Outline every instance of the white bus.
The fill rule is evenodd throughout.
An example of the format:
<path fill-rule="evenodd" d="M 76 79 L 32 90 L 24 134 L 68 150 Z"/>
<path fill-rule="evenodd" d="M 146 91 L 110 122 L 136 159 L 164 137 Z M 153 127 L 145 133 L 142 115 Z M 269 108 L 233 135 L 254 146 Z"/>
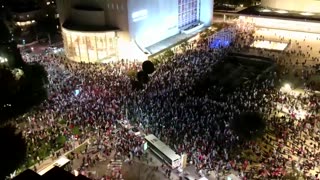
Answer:
<path fill-rule="evenodd" d="M 178 168 L 181 164 L 181 159 L 180 155 L 176 154 L 172 149 L 161 141 L 155 136 L 152 134 L 145 136 L 145 140 L 147 141 L 148 148 L 159 157 L 159 158 L 173 169 Z"/>
<path fill-rule="evenodd" d="M 61 157 L 49 165 L 42 169 L 37 172 L 38 174 L 42 176 L 43 175 L 52 169 L 56 166 L 64 169 L 69 165 L 70 165 L 70 160 L 64 156 L 61 156 Z"/>

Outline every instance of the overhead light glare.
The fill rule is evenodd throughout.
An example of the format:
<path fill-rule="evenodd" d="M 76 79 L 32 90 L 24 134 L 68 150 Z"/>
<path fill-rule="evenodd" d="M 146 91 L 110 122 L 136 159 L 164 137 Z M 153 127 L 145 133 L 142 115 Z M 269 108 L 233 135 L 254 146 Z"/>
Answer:
<path fill-rule="evenodd" d="M 269 9 L 262 9 L 261 12 L 271 12 L 271 10 Z"/>
<path fill-rule="evenodd" d="M 274 11 L 280 14 L 284 14 L 288 13 L 288 11 L 282 10 L 277 10 L 279 11 Z"/>
<path fill-rule="evenodd" d="M 300 15 L 307 16 L 311 16 L 315 14 L 312 13 L 304 12 L 299 14 L 302 14 Z"/>

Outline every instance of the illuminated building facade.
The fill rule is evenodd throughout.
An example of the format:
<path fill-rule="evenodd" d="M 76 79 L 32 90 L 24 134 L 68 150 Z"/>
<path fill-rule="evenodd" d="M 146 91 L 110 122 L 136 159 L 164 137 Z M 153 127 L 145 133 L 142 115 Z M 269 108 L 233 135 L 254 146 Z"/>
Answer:
<path fill-rule="evenodd" d="M 100 59 L 102 60 L 107 59 L 114 59 L 117 55 L 117 41 L 115 31 L 90 32 L 80 32 L 64 29 L 63 28 L 62 36 L 63 36 L 65 52 L 67 57 L 75 61 L 95 62 Z"/>
<path fill-rule="evenodd" d="M 46 21 L 46 18 L 52 17 L 56 15 L 55 8 L 56 10 L 55 0 L 44 0 L 40 1 L 26 0 L 10 0 L 5 3 L 2 8 L 6 8 L 6 14 L 11 21 L 10 28 L 15 39 L 19 45 L 25 45 L 30 43 L 35 42 L 39 39 L 46 38 L 47 36 L 47 32 L 42 33 L 40 29 L 46 29 L 44 28 L 39 28 L 42 24 L 38 22 Z M 55 23 L 55 29 L 57 24 L 59 23 Z M 42 34 L 45 34 L 43 38 Z"/>
<path fill-rule="evenodd" d="M 311 13 L 319 13 L 320 11 L 320 1 L 318 0 L 261 0 L 261 5 L 264 7 L 275 9 L 278 9 L 290 11 L 306 12 Z"/>
<path fill-rule="evenodd" d="M 198 26 L 210 26 L 213 16 L 213 0 L 112 0 L 57 0 L 57 4 L 65 47 L 65 51 L 69 59 L 77 61 L 94 62 L 100 62 L 110 58 L 117 59 L 138 59 L 144 57 L 149 53 L 147 47 L 184 32 Z"/>

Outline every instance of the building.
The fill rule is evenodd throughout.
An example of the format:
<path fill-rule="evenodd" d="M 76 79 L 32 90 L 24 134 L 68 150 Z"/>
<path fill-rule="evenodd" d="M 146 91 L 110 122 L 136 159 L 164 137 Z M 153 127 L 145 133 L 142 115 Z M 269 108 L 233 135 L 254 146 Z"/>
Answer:
<path fill-rule="evenodd" d="M 320 1 L 318 0 L 261 0 L 261 5 L 264 7 L 275 9 L 287 10 L 288 11 L 293 11 L 309 13 L 319 13 L 320 11 Z"/>
<path fill-rule="evenodd" d="M 99 62 L 112 59 L 127 58 L 139 58 L 155 52 L 148 52 L 148 47 L 174 36 L 184 33 L 189 33 L 202 27 L 210 25 L 213 15 L 213 0 L 116 0 L 57 0 L 58 13 L 59 13 L 66 55 L 71 60 L 87 62 Z"/>
<path fill-rule="evenodd" d="M 39 38 L 40 39 L 47 36 L 47 33 L 48 27 L 52 27 L 47 25 L 50 23 L 46 23 L 46 28 L 38 28 L 44 25 L 42 22 L 48 22 L 48 19 L 53 19 L 58 18 L 55 11 L 56 11 L 55 0 L 44 0 L 40 1 L 24 0 L 13 0 L 6 3 L 6 7 L 7 11 L 6 13 L 8 17 L 7 19 L 10 20 L 10 28 L 18 44 L 23 46 L 28 44 L 37 42 Z M 53 25 L 55 32 L 59 28 L 56 26 L 60 23 L 56 23 Z"/>
<path fill-rule="evenodd" d="M 256 27 L 265 28 L 276 29 L 286 31 L 300 32 L 299 36 L 308 37 L 315 35 L 320 33 L 320 1 L 316 0 L 261 0 L 261 4 L 258 6 L 252 6 L 240 11 L 221 11 L 215 10 L 215 20 L 220 19 L 223 21 L 238 19 L 243 22 L 253 23 Z"/>

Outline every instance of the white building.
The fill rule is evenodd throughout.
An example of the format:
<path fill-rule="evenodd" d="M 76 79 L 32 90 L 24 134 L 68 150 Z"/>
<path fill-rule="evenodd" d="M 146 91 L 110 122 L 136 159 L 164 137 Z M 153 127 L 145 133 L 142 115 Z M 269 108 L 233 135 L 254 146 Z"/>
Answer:
<path fill-rule="evenodd" d="M 75 61 L 94 62 L 99 62 L 112 59 L 128 58 L 133 59 L 142 58 L 153 53 L 147 51 L 149 46 L 153 45 L 173 36 L 183 33 L 189 32 L 211 24 L 213 15 L 213 0 L 57 0 L 58 11 L 62 28 L 65 51 L 68 58 Z"/>
<path fill-rule="evenodd" d="M 293 11 L 311 13 L 319 13 L 320 11 L 320 1 L 318 0 L 261 0 L 261 5 L 264 7 L 268 7 L 268 8 L 285 10 L 289 11 Z"/>

